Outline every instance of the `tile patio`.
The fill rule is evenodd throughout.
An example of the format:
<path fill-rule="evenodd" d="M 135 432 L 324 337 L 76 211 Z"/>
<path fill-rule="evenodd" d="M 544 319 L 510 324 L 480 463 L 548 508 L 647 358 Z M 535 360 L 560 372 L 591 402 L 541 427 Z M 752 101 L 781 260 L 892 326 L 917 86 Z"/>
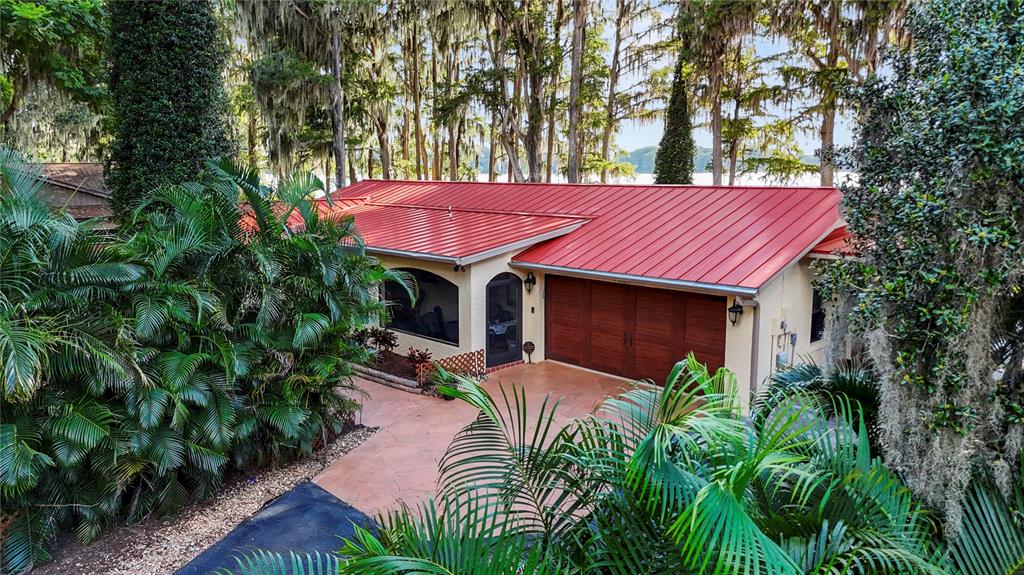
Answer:
<path fill-rule="evenodd" d="M 435 493 L 438 464 L 452 438 L 476 416 L 476 411 L 465 403 L 409 393 L 356 377 L 356 384 L 367 393 L 361 415 L 363 425 L 382 428 L 378 433 L 323 471 L 314 481 L 325 490 L 359 510 L 372 516 L 387 510 L 399 508 L 403 503 L 415 507 Z M 591 412 L 604 397 L 615 393 L 627 384 L 626 380 L 554 362 L 547 361 L 536 364 L 518 365 L 492 373 L 483 387 L 493 394 L 497 394 L 499 383 L 507 389 L 513 385 L 522 386 L 533 414 L 547 393 L 560 400 L 556 420 L 560 425 Z"/>

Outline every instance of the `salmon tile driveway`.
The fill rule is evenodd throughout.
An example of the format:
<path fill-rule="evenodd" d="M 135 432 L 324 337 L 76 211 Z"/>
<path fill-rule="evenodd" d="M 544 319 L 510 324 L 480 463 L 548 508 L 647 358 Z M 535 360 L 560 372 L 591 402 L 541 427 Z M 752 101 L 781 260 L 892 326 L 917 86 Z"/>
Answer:
<path fill-rule="evenodd" d="M 382 428 L 373 437 L 335 462 L 314 479 L 316 483 L 335 496 L 371 516 L 390 509 L 398 509 L 403 503 L 415 507 L 435 494 L 438 464 L 453 437 L 476 416 L 476 410 L 460 401 L 449 401 L 402 391 L 356 377 L 355 383 L 369 395 L 364 400 L 361 416 L 363 425 Z M 560 400 L 556 419 L 562 424 L 591 412 L 602 399 L 626 387 L 627 380 L 547 361 L 536 364 L 518 365 L 492 373 L 483 387 L 493 394 L 498 393 L 498 383 L 507 389 L 513 385 L 525 388 L 528 406 L 534 415 L 547 394 Z"/>

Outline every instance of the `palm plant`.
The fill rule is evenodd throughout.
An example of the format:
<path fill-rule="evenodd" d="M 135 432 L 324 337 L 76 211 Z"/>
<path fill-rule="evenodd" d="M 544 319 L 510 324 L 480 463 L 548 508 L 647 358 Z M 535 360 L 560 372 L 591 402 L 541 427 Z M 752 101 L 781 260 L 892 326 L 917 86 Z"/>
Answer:
<path fill-rule="evenodd" d="M 307 453 L 351 421 L 356 404 L 340 392 L 349 382 L 350 362 L 365 359 L 366 351 L 352 341 L 351 333 L 386 311 L 375 290 L 385 279 L 405 281 L 368 257 L 350 221 L 323 215 L 323 204 L 310 196 L 323 186 L 313 178 L 288 178 L 276 191 L 259 185 L 254 176 L 227 165 L 210 165 L 199 181 L 156 190 L 115 238 L 105 237 L 61 213 L 52 214 L 40 195 L 40 178 L 12 152 L 2 151 L 0 155 L 0 353 L 3 377 L 0 393 L 0 482 L 6 526 L 1 535 L 4 570 L 19 571 L 46 559 L 48 548 L 60 526 L 73 526 L 79 539 L 89 542 L 111 523 L 171 512 L 218 489 L 229 466 L 247 466 Z M 246 214 L 255 214 L 251 226 L 242 226 Z"/>
<path fill-rule="evenodd" d="M 734 395 L 725 391 L 728 372 L 710 373 L 691 357 L 675 367 L 663 387 L 642 383 L 603 404 L 598 414 L 559 430 L 554 427 L 555 405 L 546 400 L 532 418 L 519 391 L 496 398 L 466 379 L 451 393 L 479 408 L 480 416 L 455 438 L 441 466 L 439 499 L 417 513 L 407 510 L 382 518 L 379 537 L 363 531 L 344 545 L 344 573 L 535 573 L 556 564 L 560 573 L 941 573 L 931 562 L 933 527 L 906 488 L 871 455 L 864 422 L 848 404 L 836 404 L 829 419 L 800 397 L 781 403 L 756 427 L 742 418 Z"/>
<path fill-rule="evenodd" d="M 781 403 L 790 400 L 794 394 L 800 394 L 828 416 L 832 416 L 831 408 L 838 403 L 852 402 L 864 417 L 873 448 L 877 448 L 877 414 L 879 406 L 878 385 L 875 375 L 869 368 L 855 361 L 845 361 L 825 370 L 811 360 L 774 372 L 769 379 L 768 385 L 759 390 L 752 408 L 752 418 L 757 422 Z"/>

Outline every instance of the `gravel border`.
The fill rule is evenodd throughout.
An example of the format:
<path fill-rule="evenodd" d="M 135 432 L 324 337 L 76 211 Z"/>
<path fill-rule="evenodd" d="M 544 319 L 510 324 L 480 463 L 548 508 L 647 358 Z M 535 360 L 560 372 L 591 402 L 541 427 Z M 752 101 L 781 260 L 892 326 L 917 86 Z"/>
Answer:
<path fill-rule="evenodd" d="M 60 547 L 54 554 L 54 560 L 33 569 L 32 573 L 47 575 L 74 573 L 79 575 L 104 574 L 128 575 L 173 573 L 271 501 L 300 483 L 309 480 L 340 457 L 362 443 L 376 432 L 376 428 L 360 427 L 342 435 L 311 456 L 282 467 L 260 470 L 250 476 L 240 475 L 230 480 L 220 492 L 212 498 L 189 507 L 174 516 L 125 526 L 104 535 L 94 543 L 84 546 L 71 539 L 60 541 Z"/>

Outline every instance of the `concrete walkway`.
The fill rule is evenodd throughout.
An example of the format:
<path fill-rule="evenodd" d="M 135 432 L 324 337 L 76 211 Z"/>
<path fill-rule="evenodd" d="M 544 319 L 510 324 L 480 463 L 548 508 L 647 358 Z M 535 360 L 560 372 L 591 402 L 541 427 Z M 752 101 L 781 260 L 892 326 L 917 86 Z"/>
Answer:
<path fill-rule="evenodd" d="M 325 490 L 370 516 L 386 511 L 400 508 L 403 503 L 415 507 L 435 494 L 438 465 L 453 437 L 477 416 L 476 410 L 465 403 L 409 393 L 358 378 L 356 382 L 370 397 L 365 398 L 361 416 L 363 425 L 383 428 L 378 433 L 324 470 L 314 481 Z M 557 422 L 564 425 L 571 419 L 590 413 L 602 400 L 627 386 L 626 380 L 553 362 L 543 362 L 536 364 L 519 365 L 493 373 L 483 387 L 493 394 L 499 394 L 499 382 L 511 394 L 511 385 L 523 386 L 531 414 L 535 415 L 547 393 L 560 402 L 557 412 Z"/>

